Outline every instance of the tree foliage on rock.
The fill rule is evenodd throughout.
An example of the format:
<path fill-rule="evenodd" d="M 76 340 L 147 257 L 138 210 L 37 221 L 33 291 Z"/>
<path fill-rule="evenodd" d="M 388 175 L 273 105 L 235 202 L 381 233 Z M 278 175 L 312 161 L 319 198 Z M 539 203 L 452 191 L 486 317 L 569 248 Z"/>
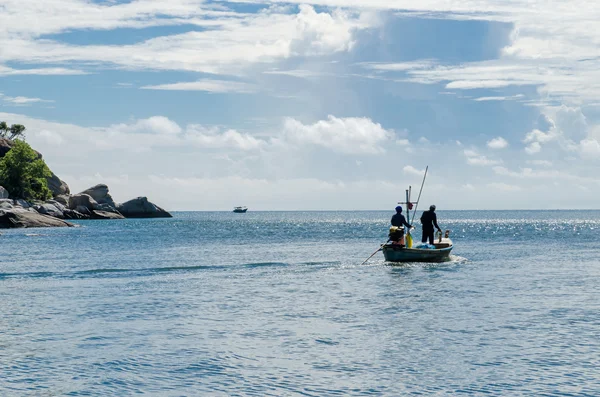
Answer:
<path fill-rule="evenodd" d="M 0 185 L 5 188 L 13 199 L 40 200 L 45 200 L 53 197 L 47 185 L 47 180 L 52 174 L 46 164 L 30 146 L 25 142 L 21 140 L 16 140 L 13 147 L 10 150 L 0 161 Z"/>
<path fill-rule="evenodd" d="M 9 127 L 5 121 L 0 121 L 0 138 L 7 138 L 11 140 L 15 140 L 15 139 L 20 137 L 24 137 L 24 132 L 26 129 L 26 127 L 20 124 L 13 124 Z"/>

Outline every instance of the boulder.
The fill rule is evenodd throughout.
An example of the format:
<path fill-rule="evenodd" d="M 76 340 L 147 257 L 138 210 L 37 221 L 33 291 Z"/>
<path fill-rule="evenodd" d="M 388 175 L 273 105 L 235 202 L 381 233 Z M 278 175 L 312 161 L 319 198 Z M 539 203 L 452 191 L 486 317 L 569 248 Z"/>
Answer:
<path fill-rule="evenodd" d="M 90 217 L 92 214 L 92 210 L 84 206 L 77 206 L 75 209 L 75 211 L 79 213 L 88 217 Z"/>
<path fill-rule="evenodd" d="M 4 209 L 5 210 L 9 210 L 14 208 L 14 205 L 13 200 L 9 199 L 0 199 L 0 210 Z"/>
<path fill-rule="evenodd" d="M 5 155 L 12 147 L 14 145 L 12 141 L 8 139 L 4 138 L 0 138 L 0 158 L 4 157 Z"/>
<path fill-rule="evenodd" d="M 9 198 L 9 194 L 8 192 L 4 187 L 0 186 L 0 199 L 7 199 Z"/>
<path fill-rule="evenodd" d="M 103 211 L 99 210 L 95 210 L 93 211 L 92 212 L 92 219 L 124 219 L 126 218 L 122 215 L 118 213 Z"/>
<path fill-rule="evenodd" d="M 105 204 L 98 204 L 94 206 L 94 210 L 109 212 L 116 213 L 118 214 L 119 213 L 117 209 L 113 206 L 109 204 L 103 203 Z"/>
<path fill-rule="evenodd" d="M 103 184 L 99 184 L 92 187 L 80 193 L 81 194 L 86 194 L 93 198 L 98 204 L 107 204 L 116 209 L 116 204 L 113 199 L 109 193 L 108 185 Z"/>
<path fill-rule="evenodd" d="M 56 201 L 65 206 L 66 207 L 68 207 L 69 203 L 69 196 L 67 195 L 59 195 L 54 197 L 54 201 Z"/>
<path fill-rule="evenodd" d="M 62 204 L 62 203 L 55 200 L 49 200 L 45 202 L 47 203 L 45 204 L 51 204 L 57 208 L 58 210 L 62 212 L 63 211 L 66 209 L 66 206 Z"/>
<path fill-rule="evenodd" d="M 46 204 L 37 205 L 33 207 L 38 213 L 45 215 L 47 215 L 59 218 L 63 218 L 64 216 L 62 211 L 54 205 L 49 203 L 44 203 Z"/>
<path fill-rule="evenodd" d="M 92 197 L 86 194 L 78 194 L 69 197 L 69 201 L 68 208 L 71 209 L 76 209 L 79 207 L 86 207 L 89 211 L 93 210 L 97 203 Z"/>
<path fill-rule="evenodd" d="M 63 212 L 64 219 L 90 219 L 90 215 L 86 215 L 74 210 L 69 209 L 65 209 Z"/>
<path fill-rule="evenodd" d="M 30 204 L 26 201 L 22 199 L 16 199 L 18 200 L 14 200 L 14 205 L 18 207 L 23 207 L 21 208 L 26 209 L 30 208 Z"/>
<path fill-rule="evenodd" d="M 18 211 L 0 211 L 0 228 L 23 228 L 46 227 L 71 227 L 75 225 L 50 216 L 24 210 Z"/>
<path fill-rule="evenodd" d="M 48 189 L 52 192 L 53 197 L 64 195 L 70 195 L 70 190 L 67 184 L 63 181 L 57 176 L 53 172 L 51 177 L 47 178 Z"/>
<path fill-rule="evenodd" d="M 128 201 L 117 206 L 117 210 L 126 218 L 148 218 L 171 217 L 173 216 L 163 209 L 148 201 L 147 197 L 138 197 Z"/>

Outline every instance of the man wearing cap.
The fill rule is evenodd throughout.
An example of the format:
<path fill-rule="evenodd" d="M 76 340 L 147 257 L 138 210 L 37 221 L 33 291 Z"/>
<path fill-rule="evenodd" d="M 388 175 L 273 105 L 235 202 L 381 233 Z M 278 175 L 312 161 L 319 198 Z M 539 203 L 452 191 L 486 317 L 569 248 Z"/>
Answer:
<path fill-rule="evenodd" d="M 412 226 L 408 224 L 405 218 L 402 214 L 402 210 L 403 210 L 401 206 L 398 206 L 394 209 L 396 210 L 396 214 L 391 218 L 391 222 L 392 226 L 401 227 L 405 226 L 409 228 L 409 229 L 413 227 Z"/>
<path fill-rule="evenodd" d="M 437 230 L 441 232 L 441 230 L 437 223 L 437 217 L 435 213 L 436 205 L 431 205 L 428 211 L 424 211 L 420 219 L 422 224 L 422 242 L 424 243 L 429 240 L 429 244 L 433 245 L 434 241 L 434 225 Z"/>
<path fill-rule="evenodd" d="M 391 219 L 392 228 L 390 228 L 390 241 L 393 241 L 394 244 L 398 244 L 401 246 L 405 246 L 404 226 L 408 227 L 409 229 L 413 227 L 409 224 L 408 224 L 405 218 L 402 214 L 402 207 L 400 206 L 395 207 L 396 213 Z"/>

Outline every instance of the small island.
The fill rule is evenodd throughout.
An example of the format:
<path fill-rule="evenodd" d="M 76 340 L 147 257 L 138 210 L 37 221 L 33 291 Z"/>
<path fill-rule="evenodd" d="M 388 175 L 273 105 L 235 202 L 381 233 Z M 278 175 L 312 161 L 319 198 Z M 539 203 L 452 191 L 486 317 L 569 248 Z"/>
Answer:
<path fill-rule="evenodd" d="M 137 197 L 123 203 L 116 203 L 111 196 L 107 185 L 99 184 L 76 194 L 71 194 L 69 186 L 51 171 L 43 159 L 42 154 L 34 150 L 24 139 L 25 126 L 13 123 L 10 127 L 3 120 L 0 124 L 0 228 L 61 227 L 76 226 L 67 220 L 80 219 L 99 220 L 133 218 L 152 218 L 173 217 L 170 213 L 149 201 L 146 197 Z"/>

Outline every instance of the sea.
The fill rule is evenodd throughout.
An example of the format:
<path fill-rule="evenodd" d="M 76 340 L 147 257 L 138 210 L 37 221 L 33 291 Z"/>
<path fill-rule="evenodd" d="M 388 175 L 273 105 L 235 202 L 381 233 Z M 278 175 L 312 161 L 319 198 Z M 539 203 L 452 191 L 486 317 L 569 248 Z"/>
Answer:
<path fill-rule="evenodd" d="M 443 230 L 448 229 L 455 245 L 449 262 L 435 264 L 415 263 L 395 265 L 385 262 L 381 251 L 362 264 L 386 240 L 392 211 L 309 212 L 250 212 L 241 215 L 230 212 L 175 212 L 173 218 L 96 221 L 76 221 L 80 228 L 0 230 L 0 396 L 551 396 L 600 396 L 600 211 L 438 211 L 438 222 Z"/>

